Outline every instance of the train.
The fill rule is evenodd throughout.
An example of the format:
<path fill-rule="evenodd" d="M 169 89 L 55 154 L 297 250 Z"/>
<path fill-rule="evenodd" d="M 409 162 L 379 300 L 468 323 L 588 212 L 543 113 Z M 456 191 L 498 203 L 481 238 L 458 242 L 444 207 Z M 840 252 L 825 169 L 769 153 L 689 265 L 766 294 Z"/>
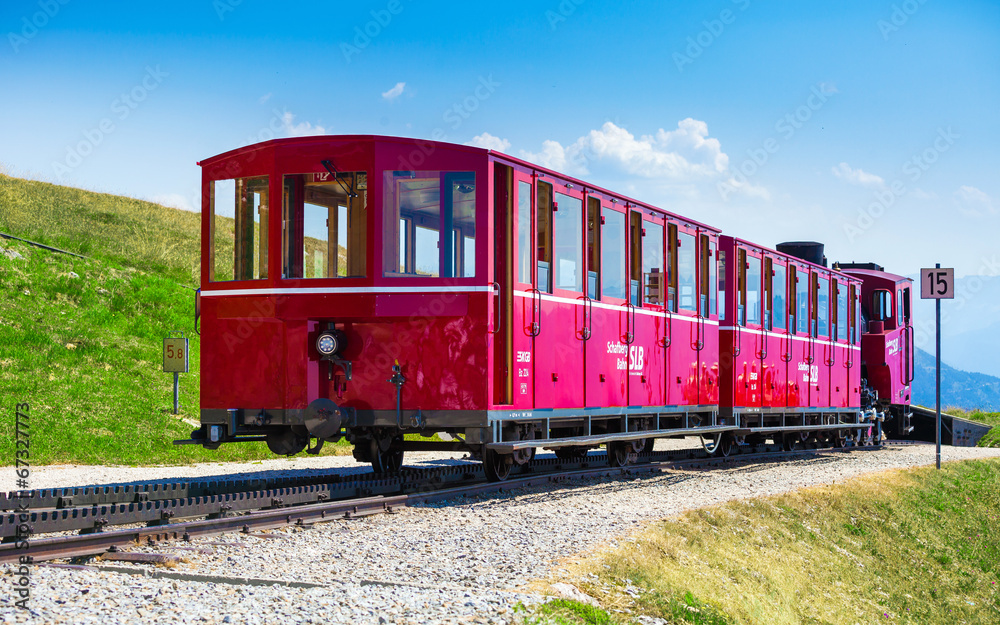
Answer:
<path fill-rule="evenodd" d="M 196 324 L 200 333 L 200 426 L 186 442 L 214 449 L 224 444 L 263 440 L 274 454 L 317 453 L 324 442 L 347 441 L 356 459 L 383 474 L 399 471 L 406 450 L 462 449 L 481 459 L 489 480 L 502 481 L 544 448 L 567 460 L 604 446 L 611 466 L 624 466 L 651 449 L 656 438 L 700 436 L 707 453 L 728 455 L 743 446 L 778 444 L 785 447 L 871 445 L 909 432 L 914 332 L 910 317 L 912 281 L 873 263 L 827 263 L 821 242 L 788 242 L 769 248 L 726 233 L 718 228 L 497 151 L 435 141 L 371 135 L 276 138 L 203 160 L 201 287 L 196 294 Z"/>

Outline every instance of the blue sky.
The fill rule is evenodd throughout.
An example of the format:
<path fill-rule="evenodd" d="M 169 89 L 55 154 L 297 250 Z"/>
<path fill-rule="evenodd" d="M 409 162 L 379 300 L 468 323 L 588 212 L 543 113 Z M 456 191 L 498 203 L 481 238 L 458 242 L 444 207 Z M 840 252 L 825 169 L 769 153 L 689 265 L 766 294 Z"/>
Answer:
<path fill-rule="evenodd" d="M 344 3 L 286 2 L 279 5 L 243 0 L 158 3 L 102 3 L 99 10 L 79 0 L 7 1 L 0 10 L 0 102 L 0 161 L 8 173 L 154 200 L 198 210 L 199 160 L 256 141 L 282 135 L 366 133 L 411 136 L 490 146 L 562 170 L 770 246 L 782 240 L 824 240 L 830 260 L 874 260 L 903 275 L 939 261 L 960 274 L 1000 275 L 1000 184 L 997 155 L 1000 142 L 1000 6 L 996 2 L 924 0 L 826 3 L 731 1 L 686 3 L 569 1 L 494 3 L 424 3 L 408 0 Z"/>

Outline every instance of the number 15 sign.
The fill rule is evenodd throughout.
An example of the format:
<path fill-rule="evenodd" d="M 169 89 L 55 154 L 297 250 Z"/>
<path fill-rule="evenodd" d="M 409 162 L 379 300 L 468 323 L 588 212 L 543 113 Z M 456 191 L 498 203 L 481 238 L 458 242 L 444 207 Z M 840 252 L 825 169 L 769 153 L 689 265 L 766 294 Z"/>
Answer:
<path fill-rule="evenodd" d="M 921 274 L 920 278 L 921 286 L 921 299 L 954 299 L 955 295 L 954 280 L 954 268 L 926 268 L 920 270 Z"/>

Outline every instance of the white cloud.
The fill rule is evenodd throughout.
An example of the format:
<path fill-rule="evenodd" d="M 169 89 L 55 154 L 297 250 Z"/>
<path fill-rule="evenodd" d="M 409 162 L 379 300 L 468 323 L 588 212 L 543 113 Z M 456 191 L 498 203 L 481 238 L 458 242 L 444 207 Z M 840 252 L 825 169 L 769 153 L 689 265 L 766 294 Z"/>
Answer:
<path fill-rule="evenodd" d="M 173 193 L 154 195 L 148 201 L 166 206 L 193 212 L 197 212 L 198 210 L 187 197 L 181 194 Z"/>
<path fill-rule="evenodd" d="M 469 145 L 506 153 L 510 150 L 511 145 L 510 141 L 493 135 L 485 131 L 465 144 Z"/>
<path fill-rule="evenodd" d="M 260 104 L 265 104 L 271 98 L 273 94 L 269 92 L 269 93 L 266 94 L 260 97 L 259 100 Z"/>
<path fill-rule="evenodd" d="M 728 169 L 728 156 L 722 152 L 718 139 L 708 137 L 707 123 L 687 117 L 679 122 L 676 129 L 668 131 L 661 128 L 653 135 L 637 136 L 611 122 L 607 122 L 599 129 L 592 130 L 566 147 L 555 141 L 549 140 L 543 142 L 542 151 L 537 153 L 522 151 L 520 156 L 546 166 L 572 174 L 583 175 L 589 173 L 590 164 L 601 163 L 619 168 L 628 174 L 648 178 L 674 181 L 719 175 Z"/>
<path fill-rule="evenodd" d="M 866 172 L 859 168 L 851 168 L 846 162 L 842 162 L 837 166 L 832 168 L 832 173 L 837 177 L 851 184 L 868 187 L 880 188 L 885 186 L 884 179 L 877 175 Z"/>
<path fill-rule="evenodd" d="M 954 194 L 960 211 L 969 216 L 982 216 L 988 214 L 995 214 L 998 210 L 994 207 L 992 198 L 987 194 L 979 189 L 971 186 L 963 185 Z"/>
<path fill-rule="evenodd" d="M 912 190 L 911 196 L 919 200 L 926 201 L 938 199 L 938 195 L 935 193 L 926 191 L 919 187 Z"/>
<path fill-rule="evenodd" d="M 326 134 L 326 129 L 322 126 L 314 126 L 308 122 L 302 122 L 298 124 L 294 124 L 295 116 L 293 113 L 287 111 L 283 113 L 281 118 L 282 126 L 287 135 L 291 137 L 318 135 Z"/>
<path fill-rule="evenodd" d="M 382 98 L 388 101 L 392 101 L 399 97 L 404 91 L 406 84 L 405 82 L 398 82 L 396 85 L 387 91 L 382 93 Z"/>
<path fill-rule="evenodd" d="M 519 157 L 567 174 L 583 177 L 595 170 L 602 175 L 612 175 L 620 179 L 622 174 L 649 180 L 663 191 L 667 189 L 671 196 L 694 200 L 701 197 L 705 183 L 716 184 L 716 192 L 726 201 L 732 193 L 770 201 L 772 194 L 764 187 L 753 183 L 741 172 L 730 170 L 730 160 L 718 139 L 710 137 L 706 122 L 690 118 L 680 120 L 674 130 L 658 129 L 654 134 L 637 137 L 624 128 L 609 121 L 566 146 L 554 140 L 543 141 L 541 151 L 535 152 L 520 150 Z"/>

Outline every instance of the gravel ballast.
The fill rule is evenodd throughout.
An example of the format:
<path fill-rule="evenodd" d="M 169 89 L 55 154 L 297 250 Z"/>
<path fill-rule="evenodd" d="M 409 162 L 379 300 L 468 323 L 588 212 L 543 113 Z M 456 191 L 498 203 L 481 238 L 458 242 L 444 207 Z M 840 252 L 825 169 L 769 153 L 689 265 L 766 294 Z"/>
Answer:
<path fill-rule="evenodd" d="M 810 486 L 838 482 L 866 473 L 934 464 L 934 446 L 918 444 L 772 464 L 692 471 L 671 471 L 640 478 L 583 480 L 403 509 L 399 514 L 334 521 L 308 529 L 286 528 L 269 532 L 267 537 L 233 534 L 136 550 L 180 555 L 184 560 L 174 568 L 135 565 L 115 566 L 115 571 L 34 566 L 31 573 L 30 613 L 16 608 L 10 567 L 5 567 L 6 592 L 0 593 L 0 623 L 134 623 L 503 623 L 515 620 L 515 606 L 545 600 L 537 591 L 539 581 L 556 582 L 564 573 L 560 561 L 618 543 L 649 522 L 724 501 L 776 494 Z M 68 486 L 109 482 L 123 482 L 237 473 L 307 472 L 347 466 L 363 471 L 351 458 L 323 457 L 237 465 L 204 465 L 163 468 L 39 468 L 32 472 L 32 487 Z M 943 448 L 943 461 L 1000 456 L 1000 449 Z M 406 464 L 453 463 L 439 454 L 411 454 Z M 6 469 L 0 487 L 8 488 L 13 468 Z"/>

